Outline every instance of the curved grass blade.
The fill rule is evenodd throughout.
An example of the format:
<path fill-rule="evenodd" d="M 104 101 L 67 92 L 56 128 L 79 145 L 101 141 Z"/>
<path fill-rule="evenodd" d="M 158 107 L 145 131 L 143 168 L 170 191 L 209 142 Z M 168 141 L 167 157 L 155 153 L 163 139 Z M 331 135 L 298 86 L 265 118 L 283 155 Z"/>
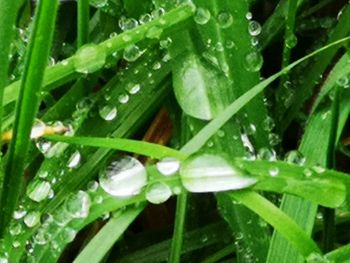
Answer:
<path fill-rule="evenodd" d="M 129 208 L 120 215 L 117 212 L 117 215 L 112 217 L 79 254 L 77 258 L 72 262 L 77 263 L 86 263 L 84 262 L 96 263 L 100 262 L 107 253 L 122 235 L 129 226 L 142 211 L 144 209 L 144 205 L 136 208 Z"/>
<path fill-rule="evenodd" d="M 1 201 L 0 228 L 0 232 L 4 234 L 4 230 L 8 223 L 16 206 L 21 190 L 23 173 L 27 151 L 28 151 L 30 142 L 29 137 L 31 130 L 39 105 L 39 93 L 43 78 L 43 72 L 46 67 L 52 40 L 58 5 L 58 1 L 41 0 L 37 8 L 34 23 L 34 28 L 31 37 L 29 48 L 27 52 L 24 72 L 21 83 L 21 87 L 19 97 L 16 108 L 16 115 L 14 127 L 14 135 L 12 143 L 11 143 L 6 166 L 3 191 Z"/>
<path fill-rule="evenodd" d="M 56 135 L 47 136 L 48 139 L 54 141 L 65 142 L 71 144 L 75 144 L 94 147 L 111 149 L 116 150 L 124 151 L 132 153 L 139 154 L 153 158 L 157 159 L 161 159 L 167 157 L 172 157 L 176 158 L 180 160 L 184 160 L 187 156 L 178 151 L 168 147 L 152 143 L 147 142 L 128 139 L 116 138 L 107 138 L 85 137 L 71 137 Z"/>
<path fill-rule="evenodd" d="M 246 206 L 253 211 L 263 218 L 266 222 L 270 224 L 288 240 L 306 259 L 311 253 L 318 252 L 319 254 L 320 250 L 315 242 L 305 233 L 303 229 L 298 226 L 295 222 L 268 200 L 256 193 L 249 191 L 238 191 L 230 194 L 234 199 Z"/>

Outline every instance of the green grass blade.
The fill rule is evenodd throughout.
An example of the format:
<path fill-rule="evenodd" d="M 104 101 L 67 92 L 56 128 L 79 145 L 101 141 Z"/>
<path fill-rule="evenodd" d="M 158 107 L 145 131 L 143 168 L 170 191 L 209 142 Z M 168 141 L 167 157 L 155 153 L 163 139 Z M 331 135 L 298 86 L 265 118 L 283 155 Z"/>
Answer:
<path fill-rule="evenodd" d="M 176 217 L 174 229 L 173 239 L 171 243 L 170 251 L 169 260 L 170 263 L 176 263 L 180 262 L 181 253 L 184 236 L 185 223 L 186 217 L 186 212 L 188 205 L 188 194 L 189 193 L 185 192 L 179 195 L 177 199 L 176 213 Z"/>
<path fill-rule="evenodd" d="M 231 254 L 233 254 L 235 250 L 232 244 L 230 244 L 214 254 L 202 261 L 202 263 L 213 263 L 217 262 Z"/>
<path fill-rule="evenodd" d="M 38 5 L 35 17 L 33 32 L 31 36 L 30 45 L 26 57 L 26 65 L 22 79 L 20 92 L 18 102 L 16 108 L 16 115 L 14 127 L 14 136 L 10 147 L 4 182 L 2 197 L 1 199 L 0 230 L 2 234 L 9 221 L 16 206 L 21 191 L 22 179 L 26 156 L 30 143 L 29 139 L 31 130 L 39 105 L 39 93 L 43 77 L 42 73 L 46 67 L 50 50 L 58 5 L 58 1 L 42 0 Z"/>
<path fill-rule="evenodd" d="M 77 40 L 77 47 L 79 48 L 85 44 L 88 43 L 89 39 L 89 0 L 78 0 L 77 3 L 77 7 L 78 11 L 77 20 L 78 35 Z"/>
<path fill-rule="evenodd" d="M 238 192 L 231 193 L 232 197 L 243 204 L 263 218 L 266 222 L 270 224 L 288 240 L 305 258 L 314 252 L 320 252 L 320 251 L 316 243 L 290 218 L 268 200 L 256 193 L 248 191 L 240 191 Z"/>
<path fill-rule="evenodd" d="M 85 137 L 71 137 L 56 135 L 47 136 L 48 139 L 54 141 L 65 142 L 71 144 L 75 144 L 94 147 L 111 149 L 129 152 L 146 156 L 157 159 L 160 159 L 171 156 L 180 160 L 184 160 L 187 156 L 178 151 L 165 146 L 160 145 L 147 142 L 127 139 L 117 138 L 107 138 Z"/>
<path fill-rule="evenodd" d="M 77 263 L 82 263 L 86 262 L 95 263 L 101 262 L 103 258 L 116 242 L 122 235 L 128 227 L 133 220 L 137 217 L 144 208 L 143 206 L 135 208 L 132 208 L 122 212 L 122 214 L 112 217 L 79 254 L 77 258 L 72 262 Z"/>
<path fill-rule="evenodd" d="M 22 2 L 19 0 L 15 0 L 11 1 L 1 1 L 0 4 L 0 54 L 1 67 L 0 68 L 0 106 L 1 104 L 0 111 L 0 132 L 2 127 L 2 110 L 3 112 L 2 103 L 4 94 L 4 90 L 7 84 L 8 80 L 9 59 L 10 47 L 12 41 L 14 36 L 14 32 L 13 28 L 15 24 L 16 15 L 18 11 L 19 5 Z"/>
<path fill-rule="evenodd" d="M 346 244 L 348 245 L 343 246 L 332 251 L 326 254 L 325 257 L 327 259 L 331 262 L 336 262 L 349 263 L 350 261 L 350 244 Z"/>

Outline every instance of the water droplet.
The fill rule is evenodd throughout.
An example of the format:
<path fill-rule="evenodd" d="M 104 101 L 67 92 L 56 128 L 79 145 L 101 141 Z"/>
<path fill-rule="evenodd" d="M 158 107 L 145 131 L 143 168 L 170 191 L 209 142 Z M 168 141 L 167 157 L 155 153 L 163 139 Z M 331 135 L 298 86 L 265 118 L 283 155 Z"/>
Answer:
<path fill-rule="evenodd" d="M 45 245 L 48 241 L 50 239 L 50 235 L 46 229 L 39 229 L 37 233 L 34 236 L 34 242 L 37 244 L 41 245 Z"/>
<path fill-rule="evenodd" d="M 327 258 L 320 254 L 315 252 L 311 253 L 306 259 L 306 262 L 309 263 L 330 263 L 332 262 L 327 259 Z"/>
<path fill-rule="evenodd" d="M 101 118 L 107 121 L 111 121 L 115 119 L 117 115 L 117 109 L 114 105 L 108 104 L 106 104 L 99 107 L 99 114 Z"/>
<path fill-rule="evenodd" d="M 80 163 L 81 159 L 81 155 L 79 151 L 75 151 L 71 156 L 68 161 L 67 167 L 73 169 L 78 167 Z"/>
<path fill-rule="evenodd" d="M 325 168 L 319 165 L 316 165 L 312 167 L 312 171 L 313 169 L 316 173 L 321 174 L 325 172 L 327 170 Z"/>
<path fill-rule="evenodd" d="M 202 155 L 197 155 L 186 160 L 180 168 L 180 176 L 184 186 L 189 192 L 212 192 L 241 189 L 248 187 L 256 183 L 258 181 L 254 178 L 243 175 L 243 172 L 234 167 L 224 157 L 207 154 L 200 154 Z"/>
<path fill-rule="evenodd" d="M 269 137 L 269 142 L 271 146 L 275 146 L 279 144 L 281 141 L 281 140 L 278 134 L 274 133 L 270 133 L 268 137 Z"/>
<path fill-rule="evenodd" d="M 21 246 L 21 243 L 18 241 L 16 240 L 12 242 L 12 246 L 15 248 L 17 248 Z"/>
<path fill-rule="evenodd" d="M 262 148 L 260 148 L 257 154 L 258 159 L 270 161 L 275 161 L 276 159 L 276 152 L 274 150 L 264 147 Z"/>
<path fill-rule="evenodd" d="M 139 19 L 139 23 L 142 25 L 143 24 L 145 24 L 151 21 L 152 21 L 152 16 L 150 14 L 146 13 L 146 14 L 141 15 Z"/>
<path fill-rule="evenodd" d="M 22 225 L 18 223 L 14 223 L 13 225 L 12 223 L 9 229 L 9 233 L 13 236 L 19 235 L 21 233 L 22 229 Z"/>
<path fill-rule="evenodd" d="M 178 186 L 174 186 L 176 187 L 173 187 L 172 191 L 175 195 L 179 195 L 182 191 L 182 188 Z"/>
<path fill-rule="evenodd" d="M 98 46 L 94 44 L 89 44 L 80 48 L 77 52 L 73 59 L 74 66 L 76 71 L 80 73 L 86 74 L 94 72 L 102 68 L 104 65 L 106 61 L 106 54 L 103 48 L 101 48 Z"/>
<path fill-rule="evenodd" d="M 66 227 L 61 233 L 60 235 L 63 240 L 67 243 L 68 243 L 72 242 L 75 238 L 77 233 L 78 232 L 73 229 L 68 227 L 68 228 Z"/>
<path fill-rule="evenodd" d="M 156 166 L 159 172 L 164 175 L 167 176 L 175 174 L 179 169 L 180 167 L 180 163 L 177 159 L 169 157 L 167 157 L 158 162 L 157 162 Z"/>
<path fill-rule="evenodd" d="M 257 51 L 254 50 L 245 55 L 244 65 L 245 69 L 250 72 L 256 72 L 260 70 L 263 64 L 263 58 L 261 54 Z"/>
<path fill-rule="evenodd" d="M 148 186 L 146 190 L 146 198 L 150 203 L 157 204 L 163 203 L 169 199 L 172 193 L 170 187 L 167 185 L 163 183 L 156 182 Z"/>
<path fill-rule="evenodd" d="M 87 188 L 89 192 L 95 192 L 98 188 L 99 185 L 98 182 L 94 181 L 90 181 L 87 185 Z"/>
<path fill-rule="evenodd" d="M 278 167 L 273 167 L 269 169 L 269 175 L 273 177 L 277 176 L 279 174 L 279 170 Z"/>
<path fill-rule="evenodd" d="M 33 125 L 30 136 L 31 139 L 36 139 L 43 136 L 45 134 L 46 124 L 40 120 L 36 119 Z"/>
<path fill-rule="evenodd" d="M 169 48 L 172 43 L 172 39 L 169 37 L 160 41 L 160 46 L 162 49 L 166 49 Z"/>
<path fill-rule="evenodd" d="M 195 22 L 198 24 L 202 25 L 207 24 L 211 17 L 210 11 L 206 9 L 202 8 L 198 7 L 200 8 L 197 8 L 194 18 Z"/>
<path fill-rule="evenodd" d="M 300 152 L 296 150 L 294 150 L 287 152 L 285 155 L 284 160 L 289 163 L 296 164 L 301 166 L 305 164 L 306 159 Z"/>
<path fill-rule="evenodd" d="M 160 8 L 162 7 L 158 8 L 152 11 L 151 14 L 153 18 L 154 19 L 158 18 L 164 15 L 165 13 L 165 12 L 164 8 Z"/>
<path fill-rule="evenodd" d="M 245 17 L 246 17 L 247 20 L 251 20 L 253 16 L 251 12 L 247 12 Z"/>
<path fill-rule="evenodd" d="M 339 78 L 338 78 L 337 82 L 336 80 L 337 85 L 344 88 L 348 88 L 349 86 L 349 78 L 347 76 L 343 76 Z"/>
<path fill-rule="evenodd" d="M 123 54 L 123 58 L 129 62 L 133 62 L 137 60 L 142 54 L 143 53 L 139 48 L 137 45 L 131 45 L 127 47 L 126 47 Z"/>
<path fill-rule="evenodd" d="M 14 211 L 13 216 L 13 218 L 17 220 L 23 218 L 27 213 L 27 211 L 25 210 L 21 210 L 23 209 Z"/>
<path fill-rule="evenodd" d="M 227 12 L 223 11 L 225 12 L 220 12 L 217 17 L 217 19 L 218 23 L 221 28 L 227 28 L 231 26 L 233 22 L 233 18 L 231 14 Z"/>
<path fill-rule="evenodd" d="M 31 228 L 39 224 L 40 220 L 40 218 L 41 214 L 39 212 L 33 211 L 31 212 L 29 212 L 24 218 L 24 222 L 27 227 Z"/>
<path fill-rule="evenodd" d="M 248 25 L 248 30 L 250 35 L 253 36 L 258 36 L 261 32 L 261 25 L 256 21 L 250 21 Z"/>
<path fill-rule="evenodd" d="M 266 131 L 270 132 L 274 129 L 275 125 L 275 123 L 273 119 L 269 116 L 267 116 L 263 122 L 263 129 Z"/>
<path fill-rule="evenodd" d="M 134 28 L 137 26 L 138 26 L 138 21 L 136 19 L 132 18 L 127 18 L 123 16 L 119 19 L 118 24 L 122 31 L 126 31 Z"/>
<path fill-rule="evenodd" d="M 296 34 L 289 34 L 286 39 L 285 42 L 286 46 L 290 49 L 295 47 L 297 44 L 298 40 L 296 36 L 294 35 Z"/>
<path fill-rule="evenodd" d="M 304 169 L 303 173 L 306 177 L 310 177 L 312 175 L 312 171 L 308 168 Z"/>
<path fill-rule="evenodd" d="M 67 199 L 65 203 L 65 207 L 66 211 L 70 214 L 71 217 L 76 218 L 86 218 L 89 214 L 91 201 L 89 195 L 85 192 L 80 190 L 77 194 L 73 195 L 72 195 Z"/>
<path fill-rule="evenodd" d="M 118 96 L 118 101 L 122 104 L 126 104 L 129 100 L 129 95 L 125 93 L 123 93 Z"/>
<path fill-rule="evenodd" d="M 139 193 L 142 187 L 146 184 L 147 180 L 147 174 L 145 169 L 143 165 L 136 159 L 132 157 L 127 156 L 119 158 L 117 161 L 112 162 L 106 169 L 101 171 L 99 175 L 99 179 L 100 185 L 104 191 L 114 196 L 131 196 Z"/>
<path fill-rule="evenodd" d="M 139 92 L 141 88 L 140 84 L 134 84 L 130 85 L 126 88 L 129 93 L 129 94 L 133 95 L 138 93 Z"/>
<path fill-rule="evenodd" d="M 101 8 L 107 5 L 108 1 L 109 0 L 89 0 L 89 3 L 93 6 L 97 8 Z"/>
<path fill-rule="evenodd" d="M 49 193 L 51 189 L 51 185 L 49 182 L 40 180 L 33 180 L 28 186 L 26 192 L 27 196 L 32 200 L 36 202 L 40 202 L 47 198 Z"/>

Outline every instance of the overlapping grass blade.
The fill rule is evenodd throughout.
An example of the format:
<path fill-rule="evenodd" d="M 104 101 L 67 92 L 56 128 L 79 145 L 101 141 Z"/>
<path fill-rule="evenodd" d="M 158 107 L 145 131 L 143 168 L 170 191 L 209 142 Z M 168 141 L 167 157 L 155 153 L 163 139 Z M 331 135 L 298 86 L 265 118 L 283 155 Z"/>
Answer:
<path fill-rule="evenodd" d="M 7 225 L 17 204 L 18 199 L 21 192 L 22 180 L 26 156 L 30 143 L 29 139 L 31 130 L 39 105 L 39 94 L 43 77 L 42 73 L 46 66 L 49 55 L 58 5 L 58 1 L 42 0 L 38 5 L 35 17 L 34 27 L 26 57 L 25 68 L 21 83 L 21 87 L 16 108 L 16 115 L 14 127 L 14 136 L 10 148 L 6 168 L 6 172 L 4 180 L 4 184 L 1 201 L 0 228 L 1 233 L 4 233 L 4 229 Z"/>

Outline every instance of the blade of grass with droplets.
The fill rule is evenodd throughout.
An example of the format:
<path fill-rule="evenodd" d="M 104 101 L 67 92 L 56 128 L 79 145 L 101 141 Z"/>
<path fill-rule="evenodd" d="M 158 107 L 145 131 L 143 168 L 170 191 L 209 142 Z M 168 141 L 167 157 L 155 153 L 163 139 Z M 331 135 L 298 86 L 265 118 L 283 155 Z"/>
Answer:
<path fill-rule="evenodd" d="M 83 137 L 72 137 L 56 135 L 47 136 L 48 139 L 54 141 L 65 142 L 71 144 L 75 144 L 94 147 L 111 149 L 116 150 L 124 151 L 132 153 L 146 156 L 157 159 L 162 159 L 166 157 L 172 157 L 176 158 L 180 160 L 184 160 L 187 156 L 178 151 L 168 147 L 147 142 L 127 139 L 117 138 L 105 138 Z"/>
<path fill-rule="evenodd" d="M 329 138 L 331 123 L 329 106 L 313 113 L 309 121 L 300 146 L 299 148 L 306 158 L 308 165 L 313 165 L 320 164 L 325 166 L 327 163 L 328 156 L 327 156 L 330 138 Z M 284 196 L 282 203 L 281 208 L 308 232 L 307 233 L 311 234 L 317 210 L 317 206 L 307 201 L 297 198 L 289 196 Z M 291 259 L 295 262 L 301 262 L 303 261 L 295 250 L 289 246 L 285 240 L 282 237 L 275 233 L 271 243 L 268 262 L 290 262 Z M 348 103 L 347 104 L 349 94 L 344 94 L 341 99 L 338 129 L 338 139 L 344 126 L 350 110 Z M 283 251 L 283 257 L 281 257 L 281 252 Z M 347 202 L 349 199 L 349 194 L 347 197 Z"/>
<path fill-rule="evenodd" d="M 80 255 L 72 262 L 77 263 L 86 263 L 84 262 L 97 263 L 101 261 L 107 253 L 121 236 L 140 213 L 144 209 L 144 205 L 136 208 L 129 208 L 125 211 L 124 211 L 119 216 L 118 211 L 116 216 L 113 216 L 94 237 L 82 251 L 78 254 Z"/>
<path fill-rule="evenodd" d="M 279 209 L 272 203 L 263 197 L 256 193 L 248 191 L 239 191 L 231 193 L 232 197 L 243 204 L 263 218 L 266 222 L 270 224 L 288 240 L 306 259 L 309 255 L 314 252 L 320 252 L 320 250 L 315 242 L 290 218 Z"/>
<path fill-rule="evenodd" d="M 1 211 L 0 218 L 1 226 L 0 231 L 4 234 L 4 229 L 7 225 L 17 204 L 18 199 L 21 192 L 22 179 L 26 156 L 29 146 L 29 137 L 35 116 L 39 106 L 39 98 L 38 93 L 40 90 L 43 77 L 42 73 L 47 64 L 50 49 L 53 36 L 53 32 L 58 5 L 58 1 L 42 0 L 38 5 L 34 22 L 34 27 L 26 57 L 24 73 L 22 77 L 21 86 L 18 102 L 16 108 L 16 115 L 14 127 L 14 136 L 10 148 L 6 165 L 3 191 L 1 201 Z"/>
<path fill-rule="evenodd" d="M 193 14 L 193 9 L 191 6 L 185 5 L 179 7 L 160 17 L 150 22 L 111 38 L 99 44 L 97 49 L 101 56 L 105 54 L 106 58 L 111 56 L 116 52 L 120 51 L 131 45 L 148 38 L 153 38 L 154 36 L 150 35 L 149 31 L 155 28 L 159 29 L 161 32 L 173 27 L 178 24 L 183 22 L 190 18 Z M 52 67 L 46 69 L 43 82 L 43 90 L 48 91 L 82 75 L 82 73 L 77 72 L 74 65 L 74 62 L 77 58 L 73 56 L 59 63 Z M 19 82 L 15 82 L 5 88 L 4 103 L 5 105 L 17 99 L 19 88 Z M 91 60 L 88 55 L 84 61 L 79 62 L 89 68 L 96 60 Z"/>
<path fill-rule="evenodd" d="M 330 49 L 315 57 L 315 61 L 308 69 L 303 77 L 303 85 L 298 87 L 298 91 L 293 98 L 293 101 L 289 109 L 283 114 L 279 113 L 280 119 L 281 126 L 279 129 L 284 132 L 289 126 L 299 112 L 302 106 L 306 100 L 311 96 L 313 88 L 315 87 L 315 83 L 319 82 L 320 78 L 338 51 L 339 47 L 335 47 Z M 328 41 L 328 43 L 331 43 L 350 34 L 350 30 L 347 26 L 350 22 L 350 4 L 346 4 L 346 5 L 338 19 L 338 22 L 336 26 L 330 34 Z"/>

